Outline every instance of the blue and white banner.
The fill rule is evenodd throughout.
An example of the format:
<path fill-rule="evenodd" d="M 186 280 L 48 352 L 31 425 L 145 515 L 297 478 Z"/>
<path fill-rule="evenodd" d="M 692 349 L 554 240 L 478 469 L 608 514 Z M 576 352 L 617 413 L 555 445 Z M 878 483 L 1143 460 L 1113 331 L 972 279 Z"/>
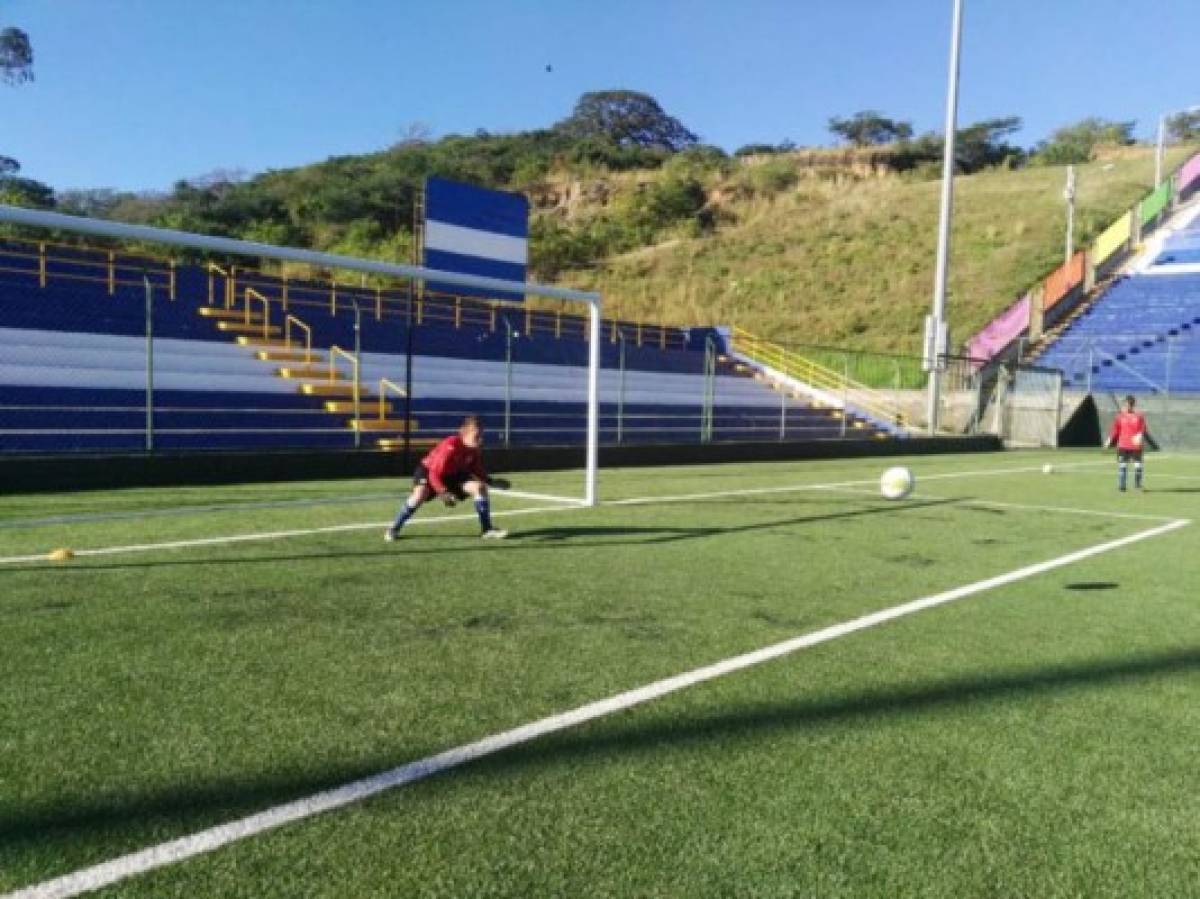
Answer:
<path fill-rule="evenodd" d="M 426 180 L 423 266 L 438 270 L 525 282 L 528 256 L 528 200 L 522 195 L 490 190 L 437 178 Z M 432 291 L 524 301 L 524 294 L 488 291 L 429 281 L 425 288 Z"/>

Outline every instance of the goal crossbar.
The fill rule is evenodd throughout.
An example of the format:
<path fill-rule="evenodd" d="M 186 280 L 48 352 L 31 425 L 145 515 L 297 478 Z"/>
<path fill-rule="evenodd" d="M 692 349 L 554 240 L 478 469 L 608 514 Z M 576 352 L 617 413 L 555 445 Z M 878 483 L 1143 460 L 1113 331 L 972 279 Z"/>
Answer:
<path fill-rule="evenodd" d="M 598 465 L 599 381 L 602 297 L 599 293 L 560 287 L 442 271 L 423 267 L 194 233 L 151 226 L 129 224 L 0 204 L 0 222 L 28 227 L 62 231 L 128 241 L 141 241 L 232 255 L 279 260 L 422 281 L 433 281 L 478 289 L 499 291 L 586 303 L 589 308 L 589 353 L 587 399 L 587 440 L 584 505 L 596 505 L 596 474 Z"/>

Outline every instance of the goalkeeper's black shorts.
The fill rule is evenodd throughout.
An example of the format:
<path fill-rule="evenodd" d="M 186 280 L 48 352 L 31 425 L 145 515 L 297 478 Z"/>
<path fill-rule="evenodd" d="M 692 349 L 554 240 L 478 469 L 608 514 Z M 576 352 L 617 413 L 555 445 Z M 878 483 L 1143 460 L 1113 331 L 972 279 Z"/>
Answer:
<path fill-rule="evenodd" d="M 1143 450 L 1139 449 L 1135 450 L 1128 450 L 1122 449 L 1118 451 L 1118 458 L 1119 462 L 1126 463 L 1130 462 L 1141 463 L 1143 459 Z"/>
<path fill-rule="evenodd" d="M 464 473 L 444 476 L 442 480 L 446 486 L 447 492 L 460 501 L 468 499 L 468 495 L 463 488 L 464 484 L 474 476 L 469 473 Z M 414 472 L 413 479 L 414 486 L 431 486 L 428 470 L 424 464 L 418 464 Z"/>

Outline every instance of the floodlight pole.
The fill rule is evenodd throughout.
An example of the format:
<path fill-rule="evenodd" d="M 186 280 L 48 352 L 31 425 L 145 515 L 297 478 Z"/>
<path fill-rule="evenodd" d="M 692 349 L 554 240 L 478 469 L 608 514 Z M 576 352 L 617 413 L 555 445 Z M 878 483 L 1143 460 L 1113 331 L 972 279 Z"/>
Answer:
<path fill-rule="evenodd" d="M 954 0 L 944 145 L 939 231 L 932 312 L 928 325 L 930 332 L 926 339 L 926 360 L 930 371 L 927 416 L 929 434 L 936 434 L 938 429 L 942 372 L 944 363 L 946 324 L 945 317 L 948 267 L 953 206 L 954 164 L 955 159 L 963 0 Z"/>

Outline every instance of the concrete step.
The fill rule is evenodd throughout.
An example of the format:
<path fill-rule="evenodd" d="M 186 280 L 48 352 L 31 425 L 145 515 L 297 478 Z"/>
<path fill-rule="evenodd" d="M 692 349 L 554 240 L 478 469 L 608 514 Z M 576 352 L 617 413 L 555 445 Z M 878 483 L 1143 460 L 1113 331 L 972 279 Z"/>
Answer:
<path fill-rule="evenodd" d="M 332 382 L 326 381 L 304 383 L 299 385 L 299 391 L 305 395 L 323 397 L 352 397 L 354 393 L 354 385 L 349 383 Z M 372 396 L 371 392 L 365 387 L 359 390 L 360 400 Z"/>
<path fill-rule="evenodd" d="M 402 432 L 406 430 L 415 430 L 419 427 L 418 422 L 410 420 L 407 424 L 401 419 L 361 418 L 363 419 L 351 419 L 347 424 L 350 429 L 365 432 Z"/>
<path fill-rule="evenodd" d="M 276 369 L 276 374 L 280 377 L 288 379 L 300 379 L 336 381 L 348 380 L 348 376 L 335 369 L 331 376 L 328 366 L 312 366 L 298 367 L 286 366 Z"/>
<path fill-rule="evenodd" d="M 355 410 L 353 401 L 339 400 L 329 400 L 324 403 L 325 410 L 332 413 L 353 414 Z M 369 404 L 360 403 L 359 411 L 377 415 L 380 405 L 378 399 L 372 399 Z M 384 401 L 383 408 L 386 415 L 395 411 L 395 405 L 389 401 Z"/>
<path fill-rule="evenodd" d="M 279 350 L 261 350 L 256 353 L 256 358 L 261 361 L 272 362 L 303 362 L 322 363 L 325 358 L 322 353 L 314 350 L 310 355 L 305 350 L 287 349 Z"/>
<path fill-rule="evenodd" d="M 264 326 L 261 319 L 256 323 L 247 324 L 244 320 L 232 321 L 223 320 L 217 322 L 218 330 L 233 334 L 270 337 L 279 335 L 282 331 L 279 326 L 272 325 Z"/>
<path fill-rule="evenodd" d="M 393 452 L 401 452 L 404 447 L 404 437 L 396 438 L 382 438 L 377 441 L 377 445 L 380 449 Z M 439 438 L 417 437 L 412 437 L 409 442 L 413 451 L 423 451 L 431 448 L 439 442 Z"/>
<path fill-rule="evenodd" d="M 244 309 L 229 308 L 210 306 L 203 306 L 198 311 L 199 316 L 207 318 L 234 321 L 246 321 L 246 313 Z M 261 313 L 251 312 L 249 320 L 261 324 L 263 320 Z"/>

